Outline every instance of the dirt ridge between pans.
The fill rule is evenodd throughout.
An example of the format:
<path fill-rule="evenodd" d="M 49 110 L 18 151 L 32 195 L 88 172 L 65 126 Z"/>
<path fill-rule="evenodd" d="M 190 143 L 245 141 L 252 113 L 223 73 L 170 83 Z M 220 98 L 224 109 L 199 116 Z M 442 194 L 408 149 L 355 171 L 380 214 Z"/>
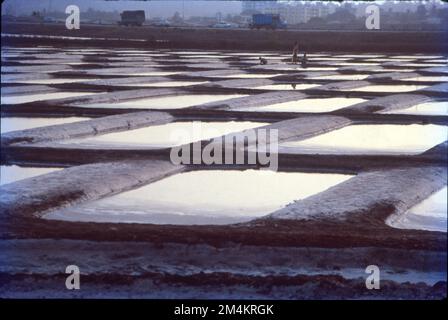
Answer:
<path fill-rule="evenodd" d="M 115 47 L 121 44 L 129 47 L 152 48 L 156 47 L 192 49 L 231 49 L 238 48 L 242 50 L 290 50 L 291 44 L 299 38 L 303 43 L 307 43 L 306 51 L 310 52 L 331 50 L 337 52 L 396 52 L 405 53 L 410 52 L 439 53 L 447 52 L 447 32 L 413 31 L 408 32 L 392 31 L 381 32 L 364 30 L 360 31 L 345 30 L 337 31 L 305 31 L 289 30 L 276 32 L 260 30 L 234 30 L 171 28 L 155 28 L 151 27 L 133 28 L 121 28 L 117 26 L 98 26 L 86 25 L 78 30 L 67 30 L 57 25 L 47 25 L 12 23 L 2 23 L 2 32 L 7 33 L 78 37 L 89 37 L 93 34 L 100 38 L 122 38 L 122 40 L 76 40 L 33 38 L 24 38 L 2 37 L 3 45 L 19 44 L 24 45 L 43 45 L 59 43 L 68 45 L 79 46 L 92 45 L 106 47 Z M 143 41 L 133 41 L 125 39 L 139 39 Z"/>
<path fill-rule="evenodd" d="M 381 284 L 381 290 L 366 290 L 364 279 L 348 279 L 335 275 L 318 275 L 314 276 L 298 275 L 293 277 L 283 276 L 270 276 L 266 277 L 248 276 L 241 276 L 228 273 L 201 273 L 188 276 L 181 276 L 173 274 L 153 273 L 148 273 L 141 277 L 123 276 L 117 274 L 83 275 L 83 290 L 57 290 L 66 279 L 66 274 L 54 275 L 30 275 L 24 274 L 18 275 L 0 274 L 0 280 L 2 292 L 1 296 L 8 297 L 23 298 L 28 296 L 24 289 L 25 283 L 28 288 L 31 283 L 45 289 L 37 289 L 38 295 L 47 298 L 64 296 L 81 298 L 96 297 L 121 297 L 123 293 L 132 298 L 159 298 L 169 296 L 176 298 L 212 298 L 216 296 L 229 299 L 243 296 L 247 299 L 323 299 L 376 299 L 398 299 L 441 299 L 445 297 L 447 286 L 446 282 L 441 281 L 431 286 L 423 284 L 397 283 L 393 281 L 383 280 Z M 131 286 L 133 294 L 128 293 Z M 115 283 L 113 289 L 109 284 Z M 184 290 L 178 290 L 180 285 Z M 34 291 L 30 296 L 36 296 Z"/>

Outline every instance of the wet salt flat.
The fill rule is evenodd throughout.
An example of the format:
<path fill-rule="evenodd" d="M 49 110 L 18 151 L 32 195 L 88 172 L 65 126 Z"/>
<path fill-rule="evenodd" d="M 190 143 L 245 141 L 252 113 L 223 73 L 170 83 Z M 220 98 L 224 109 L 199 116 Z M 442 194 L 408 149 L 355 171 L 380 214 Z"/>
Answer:
<path fill-rule="evenodd" d="M 215 102 L 223 100 L 242 97 L 247 95 L 232 94 L 212 95 L 204 95 L 180 95 L 139 99 L 132 100 L 116 103 L 99 103 L 84 105 L 79 105 L 80 107 L 101 108 L 118 108 L 157 109 L 172 109 L 185 108 L 211 102 Z"/>
<path fill-rule="evenodd" d="M 32 118 L 18 117 L 1 117 L 1 133 L 11 132 L 12 131 L 30 129 L 34 128 L 60 124 L 71 123 L 85 120 L 89 120 L 91 118 L 81 117 L 54 118 L 30 117 Z"/>
<path fill-rule="evenodd" d="M 336 62 L 338 63 L 333 63 L 333 65 L 346 66 L 378 66 L 379 64 L 380 63 L 368 62 Z"/>
<path fill-rule="evenodd" d="M 225 75 L 221 76 L 217 75 L 216 77 L 229 78 L 249 78 L 247 79 L 254 78 L 270 78 L 281 75 L 283 75 L 279 73 L 277 74 L 245 74 L 241 73 L 239 74 Z"/>
<path fill-rule="evenodd" d="M 293 101 L 258 107 L 240 108 L 238 110 L 255 111 L 284 112 L 309 112 L 313 113 L 324 112 L 329 112 L 363 102 L 368 100 L 357 98 L 310 98 L 308 99 L 304 99 Z"/>
<path fill-rule="evenodd" d="M 405 59 L 437 59 L 444 58 L 444 56 L 436 55 L 420 55 L 416 54 L 418 55 L 403 55 L 393 56 L 390 58 Z"/>
<path fill-rule="evenodd" d="M 387 224 L 395 228 L 406 229 L 412 229 L 447 232 L 447 209 L 448 205 L 447 198 L 448 190 L 446 186 L 445 187 L 431 195 L 420 203 L 410 209 L 404 214 L 398 217 L 393 216 L 386 220 Z"/>
<path fill-rule="evenodd" d="M 173 81 L 169 82 L 161 82 L 141 83 L 129 83 L 119 84 L 124 86 L 143 87 L 181 87 L 195 85 L 204 84 L 209 82 L 206 81 Z"/>
<path fill-rule="evenodd" d="M 352 91 L 357 91 L 376 92 L 407 92 L 414 91 L 422 89 L 429 87 L 425 85 L 368 85 L 370 86 L 359 87 L 357 88 L 347 89 L 345 90 Z"/>
<path fill-rule="evenodd" d="M 214 54 L 217 52 L 213 51 L 170 51 L 170 54 L 188 55 L 193 55 L 210 54 Z"/>
<path fill-rule="evenodd" d="M 91 78 L 53 78 L 51 79 L 36 79 L 24 80 L 20 80 L 6 81 L 9 82 L 23 83 L 32 84 L 52 84 L 71 83 L 89 81 L 94 81 L 99 79 Z M 3 84 L 3 79 L 2 82 Z"/>
<path fill-rule="evenodd" d="M 208 170 L 177 174 L 137 189 L 125 192 L 103 199 L 82 204 L 45 215 L 44 218 L 74 221 L 82 221 L 167 224 L 226 224 L 247 221 L 267 214 L 281 208 L 294 201 L 306 198 L 325 190 L 352 177 L 351 175 L 333 174 L 305 173 L 300 172 L 286 173 L 263 170 L 228 171 Z"/>
<path fill-rule="evenodd" d="M 275 84 L 271 85 L 267 85 L 255 87 L 247 87 L 245 88 L 254 89 L 273 90 L 300 90 L 309 89 L 315 87 L 320 86 L 320 84 Z"/>
<path fill-rule="evenodd" d="M 381 112 L 387 114 L 402 114 L 425 115 L 441 115 L 448 116 L 448 101 L 439 101 L 435 102 L 430 102 L 419 104 L 403 109 L 390 110 Z"/>
<path fill-rule="evenodd" d="M 448 139 L 448 127 L 440 125 L 420 125 L 416 124 L 408 125 L 400 125 L 376 124 L 374 125 L 352 125 L 300 141 L 291 141 L 280 144 L 280 147 L 291 148 L 301 152 L 299 153 L 316 154 L 406 154 L 420 154 Z"/>
<path fill-rule="evenodd" d="M 204 122 L 191 121 L 185 122 L 175 122 L 162 125 L 157 125 L 131 130 L 100 135 L 89 138 L 63 140 L 62 143 L 67 144 L 76 144 L 93 147 L 134 148 L 160 148 L 177 146 L 202 140 L 206 140 L 230 133 L 263 126 L 269 124 L 262 122 L 238 121 Z"/>
<path fill-rule="evenodd" d="M 152 71 L 150 72 L 143 72 L 133 73 L 129 73 L 130 76 L 168 76 L 173 75 L 180 74 L 183 72 L 178 72 L 160 71 Z"/>
<path fill-rule="evenodd" d="M 338 81 L 351 80 L 362 80 L 366 79 L 369 75 L 357 74 L 352 75 L 342 74 L 338 74 L 334 75 L 316 76 L 307 77 L 309 78 L 307 79 L 318 80 L 334 80 Z"/>
<path fill-rule="evenodd" d="M 416 69 L 402 68 L 396 68 L 382 67 L 384 68 L 373 69 L 370 71 L 379 72 L 412 72 L 416 71 Z"/>
<path fill-rule="evenodd" d="M 400 64 L 400 66 L 409 67 L 417 67 L 421 68 L 428 67 L 434 67 L 443 66 L 447 65 L 443 63 L 442 64 L 434 63 L 403 63 L 405 64 Z"/>
<path fill-rule="evenodd" d="M 402 81 L 414 81 L 433 82 L 448 82 L 448 76 L 418 76 L 420 77 L 415 77 L 402 79 Z"/>
<path fill-rule="evenodd" d="M 345 54 L 343 55 L 337 55 L 336 57 L 354 58 L 373 58 L 384 57 L 384 55 L 376 54 L 359 54 L 361 55 L 355 54 Z"/>
<path fill-rule="evenodd" d="M 73 97 L 84 96 L 95 94 L 98 94 L 95 92 L 79 92 L 69 91 L 65 92 L 61 90 L 60 92 L 56 92 L 36 94 L 11 95 L 5 96 L 1 96 L 1 104 L 15 104 L 32 102 L 45 100 L 58 99 Z"/>
<path fill-rule="evenodd" d="M 10 183 L 25 179 L 56 171 L 63 169 L 58 168 L 52 167 L 53 168 L 30 167 L 22 167 L 15 165 L 5 166 L 7 165 L 0 165 L 0 185 L 4 185 Z"/>

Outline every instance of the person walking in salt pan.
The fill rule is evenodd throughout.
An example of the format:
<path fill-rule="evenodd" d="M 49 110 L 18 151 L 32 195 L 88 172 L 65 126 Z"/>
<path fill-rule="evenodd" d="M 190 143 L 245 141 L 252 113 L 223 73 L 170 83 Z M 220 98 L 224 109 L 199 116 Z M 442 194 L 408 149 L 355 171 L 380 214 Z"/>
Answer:
<path fill-rule="evenodd" d="M 298 56 L 299 46 L 298 42 L 296 41 L 293 48 L 292 58 L 291 62 L 293 63 L 291 64 L 297 64 L 298 60 Z"/>

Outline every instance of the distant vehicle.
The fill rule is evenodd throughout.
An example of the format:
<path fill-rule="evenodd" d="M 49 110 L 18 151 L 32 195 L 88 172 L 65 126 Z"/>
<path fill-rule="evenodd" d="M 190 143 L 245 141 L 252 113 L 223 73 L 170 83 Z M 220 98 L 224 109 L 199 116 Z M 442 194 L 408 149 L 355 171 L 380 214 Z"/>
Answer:
<path fill-rule="evenodd" d="M 134 11 L 124 11 L 120 14 L 121 18 L 121 20 L 118 25 L 133 26 L 142 26 L 142 25 L 145 21 L 145 14 L 144 10 L 136 10 Z"/>
<path fill-rule="evenodd" d="M 153 26 L 160 27 L 170 27 L 171 25 L 169 21 L 165 20 L 158 20 L 160 21 L 156 21 L 150 24 Z"/>
<path fill-rule="evenodd" d="M 54 23 L 58 22 L 58 20 L 52 17 L 47 17 L 49 16 L 43 18 L 43 22 L 50 23 Z"/>
<path fill-rule="evenodd" d="M 214 28 L 232 28 L 232 25 L 228 23 L 224 22 L 219 22 L 211 26 Z"/>
<path fill-rule="evenodd" d="M 263 28 L 276 30 L 274 29 L 286 29 L 286 23 L 281 20 L 280 15 L 276 14 L 254 14 L 252 17 L 252 23 L 250 24 L 250 28 L 253 29 L 259 29 Z"/>

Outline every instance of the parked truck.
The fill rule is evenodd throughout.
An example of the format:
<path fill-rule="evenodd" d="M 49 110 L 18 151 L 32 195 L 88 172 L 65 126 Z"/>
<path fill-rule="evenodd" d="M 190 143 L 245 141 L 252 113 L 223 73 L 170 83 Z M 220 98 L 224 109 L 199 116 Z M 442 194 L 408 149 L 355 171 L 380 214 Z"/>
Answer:
<path fill-rule="evenodd" d="M 119 25 L 132 26 L 142 26 L 142 25 L 145 21 L 145 11 L 143 10 L 136 10 L 134 11 L 124 11 L 120 14 L 121 18 L 121 21 L 119 21 Z"/>
<path fill-rule="evenodd" d="M 286 29 L 286 23 L 281 19 L 280 15 L 276 14 L 254 14 L 252 17 L 252 23 L 250 24 L 250 28 L 253 29 L 259 29 L 263 28 L 276 30 L 274 29 Z"/>

